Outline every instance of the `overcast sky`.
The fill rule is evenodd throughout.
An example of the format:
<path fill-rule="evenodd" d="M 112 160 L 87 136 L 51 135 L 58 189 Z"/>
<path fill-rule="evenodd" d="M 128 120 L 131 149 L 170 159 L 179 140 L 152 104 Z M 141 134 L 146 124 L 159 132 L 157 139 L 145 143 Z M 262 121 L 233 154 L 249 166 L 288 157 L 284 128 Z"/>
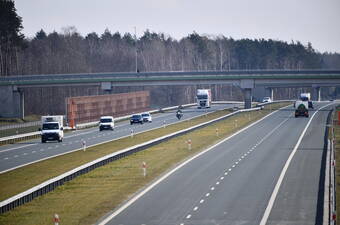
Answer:
<path fill-rule="evenodd" d="M 15 0 L 18 15 L 23 18 L 23 32 L 26 37 L 32 37 L 41 29 L 48 33 L 53 31 L 62 32 L 62 27 L 75 26 L 78 32 L 84 36 L 91 32 L 103 33 L 107 27 L 113 33 L 117 31 L 123 34 L 127 32 L 134 33 L 135 26 L 139 38 L 146 29 L 159 33 L 160 32 L 167 34 L 174 38 L 179 39 L 195 31 L 200 34 L 222 35 L 236 39 L 247 38 L 253 39 L 258 38 L 281 40 L 289 42 L 299 41 L 306 46 L 309 41 L 318 52 L 340 52 L 340 0 L 119 0 Z"/>

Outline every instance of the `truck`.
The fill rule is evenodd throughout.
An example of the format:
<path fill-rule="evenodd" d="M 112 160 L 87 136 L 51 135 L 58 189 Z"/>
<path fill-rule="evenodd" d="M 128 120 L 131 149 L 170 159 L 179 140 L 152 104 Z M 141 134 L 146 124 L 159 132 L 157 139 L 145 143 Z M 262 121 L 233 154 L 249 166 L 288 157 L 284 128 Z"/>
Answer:
<path fill-rule="evenodd" d="M 211 90 L 209 89 L 199 89 L 198 88 L 196 97 L 197 99 L 197 107 L 200 108 L 210 108 L 211 106 L 212 97 L 211 96 Z"/>
<path fill-rule="evenodd" d="M 44 143 L 47 141 L 56 141 L 61 142 L 63 141 L 64 133 L 63 121 L 64 117 L 61 115 L 55 115 L 53 116 L 42 116 L 41 118 L 41 122 L 42 126 L 39 130 L 41 131 L 41 142 Z"/>
<path fill-rule="evenodd" d="M 295 105 L 295 117 L 304 116 L 308 118 L 309 117 L 308 106 L 308 101 L 297 100 L 294 105 Z"/>
<path fill-rule="evenodd" d="M 308 102 L 308 108 L 313 108 L 313 104 L 311 98 L 311 94 L 309 93 L 301 93 L 300 95 L 300 99 L 301 101 L 305 101 Z"/>

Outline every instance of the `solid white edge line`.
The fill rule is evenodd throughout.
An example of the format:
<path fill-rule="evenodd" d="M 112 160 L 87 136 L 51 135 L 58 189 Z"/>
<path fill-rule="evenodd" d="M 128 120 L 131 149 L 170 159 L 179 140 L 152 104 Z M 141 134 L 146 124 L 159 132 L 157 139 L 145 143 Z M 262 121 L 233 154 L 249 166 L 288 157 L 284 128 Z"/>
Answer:
<path fill-rule="evenodd" d="M 305 134 L 315 115 L 322 109 L 331 105 L 335 103 L 330 103 L 318 109 L 313 115 L 308 122 L 306 126 L 300 136 L 293 150 L 289 156 L 282 170 L 278 180 L 275 186 L 267 206 L 263 216 L 259 225 L 264 225 L 266 224 L 273 206 L 277 195 L 284 178 L 286 171 L 287 171 L 291 161 L 293 158 Z"/>
<path fill-rule="evenodd" d="M 115 217 L 131 205 L 145 194 L 155 187 L 157 185 L 167 178 L 175 172 L 190 162 L 221 144 L 244 131 L 260 122 L 270 116 L 279 111 L 280 110 L 276 110 L 251 124 L 243 128 L 235 133 L 224 139 L 214 145 L 192 157 L 176 167 L 161 177 L 149 186 L 139 193 L 133 197 L 123 205 L 111 214 L 101 221 L 98 225 L 104 225 L 106 224 Z M 291 105 L 284 107 L 283 108 L 289 107 Z"/>

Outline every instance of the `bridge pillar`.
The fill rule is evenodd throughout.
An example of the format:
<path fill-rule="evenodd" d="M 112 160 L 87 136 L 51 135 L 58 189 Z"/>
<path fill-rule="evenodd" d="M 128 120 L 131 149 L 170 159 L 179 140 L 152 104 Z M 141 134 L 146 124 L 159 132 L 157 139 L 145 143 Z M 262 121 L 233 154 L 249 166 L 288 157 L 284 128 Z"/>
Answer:
<path fill-rule="evenodd" d="M 253 79 L 242 79 L 240 82 L 240 86 L 243 91 L 244 95 L 245 109 L 247 109 L 251 108 L 252 100 L 252 89 L 253 89 L 255 85 L 253 84 L 255 83 Z"/>
<path fill-rule="evenodd" d="M 312 100 L 317 101 L 321 101 L 321 87 L 317 86 L 314 86 L 313 89 L 312 96 Z"/>
<path fill-rule="evenodd" d="M 244 99 L 245 109 L 247 109 L 251 108 L 252 104 L 252 89 L 250 88 L 245 88 L 244 90 L 243 88 L 244 95 Z"/>
<path fill-rule="evenodd" d="M 266 97 L 270 97 L 272 99 L 270 100 L 274 100 L 274 93 L 273 88 L 269 87 L 265 89 L 266 91 Z"/>
<path fill-rule="evenodd" d="M 24 92 L 21 90 L 16 87 L 18 86 L 1 86 L 0 89 L 0 117 L 15 118 L 23 118 L 24 116 Z"/>

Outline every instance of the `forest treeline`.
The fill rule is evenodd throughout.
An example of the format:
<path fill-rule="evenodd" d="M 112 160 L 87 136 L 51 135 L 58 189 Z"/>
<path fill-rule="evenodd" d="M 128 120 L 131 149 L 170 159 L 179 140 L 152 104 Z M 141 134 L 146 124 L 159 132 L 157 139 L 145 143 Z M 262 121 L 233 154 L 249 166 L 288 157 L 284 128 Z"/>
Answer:
<path fill-rule="evenodd" d="M 174 39 L 163 33 L 157 33 L 146 30 L 142 36 L 137 38 L 129 33 L 121 34 L 117 32 L 113 33 L 106 29 L 102 34 L 90 33 L 84 37 L 78 33 L 75 27 L 66 27 L 61 33 L 53 32 L 48 34 L 43 30 L 38 31 L 32 39 L 24 39 L 22 46 L 14 48 L 9 57 L 7 68 L 1 70 L 3 76 L 14 75 L 39 74 L 80 73 L 111 72 L 136 72 L 136 50 L 138 71 L 144 72 L 153 71 L 192 71 L 215 70 L 239 70 L 262 69 L 340 69 L 340 54 L 334 53 L 318 53 L 309 42 L 306 46 L 297 41 L 289 43 L 270 39 L 244 39 L 236 40 L 230 37 L 201 35 L 194 32 L 179 40 Z"/>
<path fill-rule="evenodd" d="M 43 30 L 37 31 L 34 37 L 25 37 L 21 32 L 23 28 L 22 23 L 23 19 L 16 13 L 14 0 L 0 0 L 0 76 L 43 74 L 57 74 L 111 72 L 186 71 L 224 70 L 279 69 L 340 69 L 340 53 L 321 53 L 312 47 L 311 43 L 303 44 L 298 41 L 292 41 L 288 43 L 284 41 L 268 39 L 241 39 L 237 40 L 226 36 L 203 35 L 193 32 L 182 38 L 177 40 L 163 33 L 157 33 L 147 30 L 141 35 L 137 37 L 130 33 L 111 32 L 108 28 L 100 34 L 93 32 L 84 36 L 79 33 L 75 27 L 66 27 L 60 32 L 47 33 Z M 44 88 L 24 88 L 25 96 L 25 110 L 27 114 L 65 114 L 65 98 L 75 96 L 106 94 L 98 87 L 54 87 Z M 142 90 L 150 90 L 152 106 L 157 107 L 189 103 L 194 101 L 195 93 L 198 86 L 187 86 L 121 87 L 113 89 L 112 93 L 127 92 Z M 242 100 L 242 93 L 239 88 L 228 85 L 210 85 L 204 87 L 211 88 L 214 100 Z M 276 90 L 275 95 L 279 98 L 293 98 L 297 95 L 299 90 L 292 90 Z"/>

